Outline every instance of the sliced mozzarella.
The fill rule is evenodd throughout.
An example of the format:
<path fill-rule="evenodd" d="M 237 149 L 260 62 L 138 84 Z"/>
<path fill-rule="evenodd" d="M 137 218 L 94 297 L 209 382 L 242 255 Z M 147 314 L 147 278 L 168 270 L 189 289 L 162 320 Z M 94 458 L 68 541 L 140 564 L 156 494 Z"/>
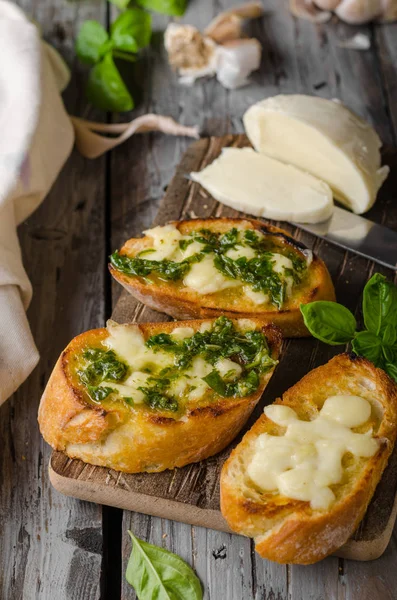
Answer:
<path fill-rule="evenodd" d="M 357 213 L 365 212 L 374 204 L 378 190 L 390 171 L 387 166 L 381 167 L 380 147 L 381 141 L 373 128 L 338 101 L 302 95 L 279 95 L 262 101 L 250 107 L 244 115 L 245 130 L 252 144 L 257 151 L 300 168 L 328 183 L 337 199 Z"/>
<path fill-rule="evenodd" d="M 220 156 L 202 171 L 191 174 L 192 179 L 200 184 L 217 200 L 233 208 L 258 216 L 263 216 L 271 219 L 313 223 L 325 220 L 332 214 L 333 208 L 332 194 L 329 186 L 306 172 L 259 153 L 250 148 L 225 148 Z"/>

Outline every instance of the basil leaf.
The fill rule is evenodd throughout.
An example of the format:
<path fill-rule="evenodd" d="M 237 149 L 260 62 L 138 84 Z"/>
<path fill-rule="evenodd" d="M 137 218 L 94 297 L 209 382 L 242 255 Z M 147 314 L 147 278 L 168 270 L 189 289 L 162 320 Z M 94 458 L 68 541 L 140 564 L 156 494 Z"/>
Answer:
<path fill-rule="evenodd" d="M 91 103 L 98 108 L 109 111 L 121 112 L 131 110 L 134 106 L 134 102 L 127 88 L 124 83 L 114 62 L 110 51 L 101 61 L 93 67 L 90 73 L 87 89 L 87 96 Z"/>
<path fill-rule="evenodd" d="M 384 345 L 382 347 L 382 353 L 387 363 L 389 363 L 393 364 L 395 361 L 395 354 L 393 350 L 390 346 Z"/>
<path fill-rule="evenodd" d="M 378 335 L 382 333 L 388 324 L 397 326 L 397 290 L 395 286 L 379 273 L 375 273 L 371 279 L 367 283 L 364 289 L 363 298 L 363 308 L 364 322 L 367 329 Z"/>
<path fill-rule="evenodd" d="M 362 356 L 373 362 L 377 366 L 381 366 L 382 356 L 382 343 L 379 337 L 372 332 L 368 331 L 364 331 L 357 333 L 352 343 L 352 349 L 357 355 Z"/>
<path fill-rule="evenodd" d="M 142 391 L 145 395 L 145 401 L 148 406 L 153 409 L 162 410 L 167 410 L 173 412 L 177 412 L 179 408 L 178 401 L 174 398 L 166 396 L 162 392 L 162 385 L 161 380 L 155 380 L 155 387 L 138 387 L 138 390 Z M 165 380 L 164 379 L 165 383 L 169 383 L 169 380 Z"/>
<path fill-rule="evenodd" d="M 138 8 L 133 8 L 127 10 L 119 15 L 117 19 L 113 22 L 110 28 L 111 38 L 116 49 L 128 52 L 135 53 L 150 43 L 151 33 L 151 18 L 150 14 Z"/>
<path fill-rule="evenodd" d="M 345 344 L 352 340 L 354 336 L 356 327 L 356 320 L 353 314 L 344 306 L 335 302 L 327 301 L 317 301 L 305 305 L 301 304 L 300 309 L 302 313 L 305 325 L 314 337 L 328 344 L 333 345 Z"/>
<path fill-rule="evenodd" d="M 137 4 L 143 8 L 163 14 L 174 16 L 182 16 L 186 9 L 187 4 L 187 0 L 137 0 Z"/>
<path fill-rule="evenodd" d="M 121 10 L 125 10 L 126 9 L 130 2 L 130 0 L 109 0 L 110 2 L 116 6 Z"/>
<path fill-rule="evenodd" d="M 383 332 L 382 337 L 383 343 L 389 346 L 393 346 L 395 343 L 397 339 L 397 333 L 396 328 L 393 324 L 389 323 L 385 328 Z"/>
<path fill-rule="evenodd" d="M 219 396 L 224 397 L 227 395 L 227 392 L 225 383 L 220 375 L 218 371 L 214 370 L 206 376 L 202 378 Z"/>
<path fill-rule="evenodd" d="M 112 388 L 103 386 L 95 387 L 91 386 L 87 386 L 87 390 L 92 400 L 99 403 L 103 400 L 113 392 L 116 391 Z"/>
<path fill-rule="evenodd" d="M 385 368 L 386 371 L 389 376 L 397 382 L 397 365 L 389 363 L 386 363 Z"/>
<path fill-rule="evenodd" d="M 126 572 L 126 578 L 129 584 L 133 586 L 139 600 L 202 600 L 203 596 L 199 580 L 190 566 L 178 556 L 162 548 L 143 541 L 135 537 L 133 533 L 129 531 L 133 546 Z"/>
<path fill-rule="evenodd" d="M 83 23 L 76 40 L 75 48 L 78 58 L 83 62 L 89 64 L 95 64 L 99 62 L 104 55 L 109 49 L 111 45 L 107 31 L 104 28 L 98 21 L 92 20 L 88 20 Z"/>

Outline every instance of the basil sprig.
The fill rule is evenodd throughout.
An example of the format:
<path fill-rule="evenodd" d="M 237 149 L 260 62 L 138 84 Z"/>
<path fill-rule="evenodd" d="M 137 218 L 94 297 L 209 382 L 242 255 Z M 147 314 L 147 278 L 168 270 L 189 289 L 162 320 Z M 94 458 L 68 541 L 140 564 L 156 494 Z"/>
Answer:
<path fill-rule="evenodd" d="M 163 548 L 150 544 L 139 539 L 129 530 L 133 546 L 126 572 L 127 582 L 134 588 L 139 600 L 172 600 L 202 600 L 203 596 L 200 581 L 190 566 L 178 556 Z"/>
<path fill-rule="evenodd" d="M 355 317 L 347 308 L 340 304 L 326 301 L 319 301 L 300 306 L 306 327 L 314 337 L 328 344 L 333 345 L 345 344 L 351 342 L 354 353 L 371 361 L 377 366 L 385 370 L 391 378 L 397 381 L 397 288 L 382 275 L 377 272 L 367 283 L 364 289 L 362 306 L 365 330 L 361 331 L 356 331 L 357 326 Z"/>
<path fill-rule="evenodd" d="M 154 11 L 159 13 L 168 15 L 173 16 L 182 16 L 186 9 L 187 4 L 187 0 L 136 0 L 138 5 L 148 10 Z"/>
<path fill-rule="evenodd" d="M 151 35 L 151 17 L 149 13 L 138 8 L 131 8 L 120 14 L 112 24 L 109 34 L 99 22 L 90 20 L 83 23 L 76 41 L 76 52 L 79 59 L 83 62 L 94 66 L 90 72 L 86 93 L 89 100 L 95 106 L 100 109 L 119 112 L 131 110 L 134 106 L 134 101 L 114 61 L 115 58 L 132 62 L 136 61 L 139 50 L 145 47 L 150 43 Z"/>

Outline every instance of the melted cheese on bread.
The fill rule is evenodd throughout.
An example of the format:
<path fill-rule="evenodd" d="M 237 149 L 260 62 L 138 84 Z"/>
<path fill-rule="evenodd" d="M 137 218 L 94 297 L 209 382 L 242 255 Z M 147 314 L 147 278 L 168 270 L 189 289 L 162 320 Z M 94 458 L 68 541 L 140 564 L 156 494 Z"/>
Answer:
<path fill-rule="evenodd" d="M 317 417 L 310 421 L 302 421 L 291 407 L 274 404 L 265 408 L 265 415 L 278 425 L 286 428 L 283 436 L 275 436 L 264 433 L 257 437 L 254 453 L 247 468 L 248 476 L 259 489 L 268 492 L 276 491 L 289 498 L 310 502 L 312 509 L 328 509 L 336 499 L 330 486 L 340 483 L 343 477 L 342 459 L 348 453 L 361 457 L 371 457 L 378 451 L 378 441 L 374 439 L 371 429 L 362 434 L 351 430 L 363 425 L 369 420 L 371 413 L 371 404 L 366 400 L 358 396 L 340 395 L 330 397 L 326 400 Z"/>

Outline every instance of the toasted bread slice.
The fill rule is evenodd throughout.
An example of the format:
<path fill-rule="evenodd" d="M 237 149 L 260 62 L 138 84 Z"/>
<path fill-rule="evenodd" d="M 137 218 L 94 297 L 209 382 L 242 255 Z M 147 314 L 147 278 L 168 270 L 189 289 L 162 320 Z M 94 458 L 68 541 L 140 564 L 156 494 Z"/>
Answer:
<path fill-rule="evenodd" d="M 281 333 L 274 325 L 265 326 L 256 319 L 235 321 L 222 318 L 217 320 L 120 325 L 112 322 L 105 328 L 88 331 L 74 338 L 60 356 L 41 399 L 39 411 L 39 424 L 43 437 L 55 449 L 86 462 L 132 473 L 145 471 L 156 472 L 196 462 L 213 455 L 229 444 L 245 423 L 261 396 L 273 372 L 281 346 Z M 221 335 L 226 335 L 224 327 L 229 327 L 248 348 L 246 358 L 234 350 L 230 358 L 221 359 L 221 364 L 209 358 L 208 352 L 216 353 L 219 346 L 209 345 L 207 335 L 216 330 Z M 222 380 L 242 383 L 244 374 L 256 372 L 258 376 L 253 385 L 243 384 L 242 392 L 219 394 L 201 378 L 212 369 L 222 370 Z M 192 335 L 198 332 L 197 340 L 207 339 L 204 351 L 191 348 L 189 372 L 174 361 L 186 360 L 186 355 L 163 349 L 165 341 L 176 340 L 179 347 L 186 341 L 192 345 Z M 258 348 L 262 367 L 243 366 Z M 157 345 L 148 350 L 146 342 L 150 337 Z M 98 384 L 94 377 L 102 376 L 105 371 L 107 377 Z M 87 387 L 92 377 L 96 387 Z M 253 335 L 248 332 L 254 332 L 256 347 L 251 341 Z M 107 396 L 101 400 L 98 392 Z M 238 370 L 230 372 L 229 366 Z M 223 357 L 229 353 L 225 348 Z"/>
<path fill-rule="evenodd" d="M 208 258 L 189 268 L 201 271 L 196 281 L 191 285 L 192 277 L 170 280 L 152 273 L 146 277 L 133 274 L 113 260 L 109 266 L 111 274 L 137 299 L 151 308 L 165 313 L 177 319 L 196 318 L 212 318 L 222 314 L 232 318 L 249 318 L 253 316 L 261 318 L 263 323 L 273 323 L 280 327 L 285 337 L 298 337 L 310 335 L 303 322 L 299 305 L 318 300 L 335 300 L 334 288 L 328 271 L 324 263 L 301 243 L 295 240 L 282 230 L 257 220 L 220 218 L 216 219 L 198 219 L 170 223 L 176 229 L 177 237 L 182 235 L 185 242 L 194 239 L 203 230 L 218 234 L 224 234 L 237 228 L 241 237 L 246 230 L 253 230 L 260 238 L 264 248 L 279 257 L 286 267 L 291 266 L 289 278 L 280 281 L 289 288 L 282 302 L 277 302 L 268 293 L 256 292 L 260 269 L 253 269 L 252 276 L 254 280 L 249 283 L 235 279 L 211 265 L 210 275 L 206 278 L 202 272 L 204 265 L 208 265 Z M 151 250 L 155 242 L 152 232 L 159 230 L 148 230 L 144 237 L 128 240 L 118 253 L 118 257 L 151 259 Z M 171 260 L 182 261 L 184 254 L 177 249 L 178 258 L 171 251 Z M 296 264 L 303 265 L 303 270 L 300 274 L 292 273 Z M 193 248 L 203 249 L 195 243 L 187 246 L 187 253 L 191 253 Z M 252 258 L 254 254 L 248 247 L 248 258 Z M 275 267 L 280 275 L 283 270 L 283 266 Z M 292 282 L 292 278 L 297 276 L 297 281 Z M 215 257 L 214 253 L 205 256 Z M 176 246 L 179 239 L 174 239 Z"/>
<path fill-rule="evenodd" d="M 279 405 L 292 408 L 301 420 L 310 421 L 316 419 L 327 398 L 337 395 L 359 396 L 371 404 L 371 413 L 366 423 L 350 430 L 356 433 L 373 433 L 370 439 L 376 440 L 375 453 L 369 457 L 357 456 L 348 452 L 341 455 L 342 479 L 329 487 L 336 498 L 327 509 L 314 509 L 311 502 L 284 496 L 277 487 L 274 491 L 266 491 L 256 485 L 248 474 L 255 452 L 263 439 L 267 442 L 269 438 L 258 438 L 263 434 L 274 436 L 284 436 L 287 429 L 263 414 L 233 451 L 223 467 L 221 478 L 221 510 L 230 527 L 237 532 L 254 538 L 257 552 L 264 558 L 281 563 L 309 564 L 321 560 L 344 544 L 354 532 L 363 517 L 391 453 L 395 442 L 397 421 L 397 387 L 387 375 L 367 360 L 346 354 L 340 354 L 325 365 L 313 370 L 289 390 L 271 406 Z M 301 444 L 305 445 L 306 439 L 302 435 Z"/>

